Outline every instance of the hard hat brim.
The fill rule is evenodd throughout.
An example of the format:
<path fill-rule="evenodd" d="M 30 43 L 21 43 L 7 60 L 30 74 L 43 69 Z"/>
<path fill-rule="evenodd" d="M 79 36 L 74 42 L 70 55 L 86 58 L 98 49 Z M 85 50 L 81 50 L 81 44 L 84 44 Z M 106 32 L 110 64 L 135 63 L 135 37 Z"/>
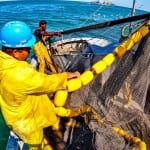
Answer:
<path fill-rule="evenodd" d="M 32 35 L 31 39 L 26 43 L 25 44 L 11 45 L 10 45 L 6 43 L 2 43 L 1 39 L 0 41 L 0 45 L 11 48 L 15 48 L 28 47 L 32 47 L 36 41 L 36 39 L 34 35 Z"/>

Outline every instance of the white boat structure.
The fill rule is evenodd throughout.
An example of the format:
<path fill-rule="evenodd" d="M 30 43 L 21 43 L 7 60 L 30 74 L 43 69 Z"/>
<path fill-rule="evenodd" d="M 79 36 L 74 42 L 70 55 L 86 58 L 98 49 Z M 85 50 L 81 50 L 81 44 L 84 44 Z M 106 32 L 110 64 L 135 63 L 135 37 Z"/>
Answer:
<path fill-rule="evenodd" d="M 92 3 L 95 3 L 103 5 L 109 5 L 107 6 L 112 5 L 113 5 L 112 1 L 104 0 L 103 2 L 99 0 L 93 0 Z"/>
<path fill-rule="evenodd" d="M 111 5 L 114 4 L 110 1 L 104 1 L 103 0 L 102 5 Z"/>
<path fill-rule="evenodd" d="M 61 71 L 66 71 L 64 70 L 73 71 L 79 70 L 78 71 L 82 72 L 90 68 L 92 64 L 102 57 L 111 52 L 115 49 L 114 48 L 118 46 L 118 43 L 109 41 L 110 40 L 95 38 L 81 37 L 83 38 L 75 38 L 67 39 L 56 42 L 51 45 L 53 51 L 52 53 L 56 56 L 52 56 L 56 58 L 57 58 L 57 63 L 61 64 L 63 66 L 59 67 L 60 72 Z M 67 56 L 71 58 L 72 56 L 72 61 L 66 59 L 69 59 L 63 56 Z M 80 65 L 81 61 L 84 66 L 84 70 Z M 89 64 L 89 65 L 86 64 L 90 63 Z"/>
<path fill-rule="evenodd" d="M 98 0 L 93 0 L 90 2 L 95 3 L 100 3 L 100 1 Z"/>

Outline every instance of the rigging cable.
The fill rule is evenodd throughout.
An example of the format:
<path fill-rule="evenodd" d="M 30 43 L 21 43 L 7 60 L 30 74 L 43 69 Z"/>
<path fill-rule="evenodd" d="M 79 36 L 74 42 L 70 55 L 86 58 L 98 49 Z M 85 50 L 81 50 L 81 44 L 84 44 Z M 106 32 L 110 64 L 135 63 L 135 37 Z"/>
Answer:
<path fill-rule="evenodd" d="M 95 9 L 97 10 L 93 12 L 83 23 L 78 26 L 78 27 L 82 27 L 85 23 L 89 21 L 89 19 L 91 19 L 96 13 L 97 12 L 104 6 L 99 5 L 101 6 L 97 8 L 99 9 Z M 68 37 L 71 38 L 72 34 Z"/>

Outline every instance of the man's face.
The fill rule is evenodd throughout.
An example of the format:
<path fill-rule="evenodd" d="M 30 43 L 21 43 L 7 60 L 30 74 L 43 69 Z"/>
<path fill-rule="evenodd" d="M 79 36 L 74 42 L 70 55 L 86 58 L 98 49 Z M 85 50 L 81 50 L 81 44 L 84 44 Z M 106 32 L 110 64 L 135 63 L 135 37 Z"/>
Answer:
<path fill-rule="evenodd" d="M 41 26 L 42 30 L 46 30 L 47 25 L 45 24 L 41 24 Z"/>
<path fill-rule="evenodd" d="M 12 55 L 14 57 L 19 60 L 24 61 L 26 60 L 30 52 L 30 48 L 21 48 L 13 50 Z"/>

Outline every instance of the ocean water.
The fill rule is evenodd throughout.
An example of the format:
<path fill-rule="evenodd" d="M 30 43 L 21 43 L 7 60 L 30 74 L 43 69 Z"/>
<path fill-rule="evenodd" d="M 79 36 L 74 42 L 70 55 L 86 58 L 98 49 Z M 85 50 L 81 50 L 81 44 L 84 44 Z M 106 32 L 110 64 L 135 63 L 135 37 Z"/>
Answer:
<path fill-rule="evenodd" d="M 32 30 L 34 31 L 35 28 L 38 27 L 38 22 L 42 19 L 43 19 L 47 20 L 48 24 L 48 30 L 53 31 L 59 30 L 60 31 L 81 27 L 106 21 L 111 20 L 119 19 L 120 18 L 129 17 L 131 14 L 131 9 L 129 8 L 113 6 L 106 6 L 88 2 L 71 1 L 53 0 L 20 0 L 22 1 L 16 0 L 18 1 L 0 1 L 0 29 L 7 21 L 17 20 L 26 21 L 24 22 L 28 23 Z M 146 12 L 142 11 L 136 10 L 136 14 L 141 14 Z"/>
<path fill-rule="evenodd" d="M 32 32 L 33 31 L 38 27 L 38 22 L 43 19 L 47 21 L 48 25 L 47 31 L 52 31 L 66 31 L 65 30 L 77 28 L 95 24 L 100 23 L 106 21 L 115 20 L 120 18 L 129 17 L 131 14 L 131 9 L 129 8 L 121 7 L 113 5 L 111 6 L 106 6 L 88 2 L 71 1 L 53 0 L 24 0 L 20 1 L 19 0 L 15 1 L 0 1 L 0 28 L 7 22 L 9 21 L 18 20 L 26 22 L 31 28 Z M 6 144 L 9 131 L 7 126 L 5 125 L 4 120 L 1 114 L 0 115 L 0 150 L 5 150 L 5 144 Z M 112 31 L 108 34 L 104 34 L 107 35 L 113 39 L 113 40 L 118 38 L 116 37 L 119 36 L 118 32 Z M 142 14 L 146 13 L 145 11 L 137 10 L 136 9 L 136 14 Z M 84 36 L 90 36 L 90 33 L 86 32 Z M 101 33 L 97 32 L 95 36 L 96 36 Z"/>

